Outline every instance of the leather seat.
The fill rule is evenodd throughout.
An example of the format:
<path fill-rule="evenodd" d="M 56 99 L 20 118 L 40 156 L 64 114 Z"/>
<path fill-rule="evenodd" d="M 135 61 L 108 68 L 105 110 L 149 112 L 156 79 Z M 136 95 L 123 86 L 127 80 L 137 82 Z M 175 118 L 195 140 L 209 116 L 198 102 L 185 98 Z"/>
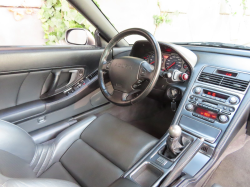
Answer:
<path fill-rule="evenodd" d="M 99 117 L 93 116 L 88 117 L 63 131 L 52 141 L 42 144 L 36 145 L 31 137 L 23 130 L 17 126 L 4 121 L 0 121 L 0 186 L 16 186 L 20 187 L 25 186 L 66 186 L 70 187 L 78 186 L 103 187 L 108 186 L 121 176 L 127 170 L 141 158 L 157 141 L 157 139 L 146 133 L 108 114 L 105 114 Z"/>

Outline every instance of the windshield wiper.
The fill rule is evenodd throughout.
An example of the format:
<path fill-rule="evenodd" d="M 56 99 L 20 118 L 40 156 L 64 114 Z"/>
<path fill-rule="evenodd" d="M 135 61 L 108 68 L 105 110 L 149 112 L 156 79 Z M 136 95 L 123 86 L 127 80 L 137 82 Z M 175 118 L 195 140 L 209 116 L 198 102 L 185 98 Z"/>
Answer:
<path fill-rule="evenodd" d="M 229 48 L 242 49 L 246 50 L 250 50 L 250 47 L 248 46 L 241 45 L 235 44 L 226 43 L 216 42 L 177 42 L 173 44 L 183 45 L 187 45 L 202 46 L 216 47 Z"/>

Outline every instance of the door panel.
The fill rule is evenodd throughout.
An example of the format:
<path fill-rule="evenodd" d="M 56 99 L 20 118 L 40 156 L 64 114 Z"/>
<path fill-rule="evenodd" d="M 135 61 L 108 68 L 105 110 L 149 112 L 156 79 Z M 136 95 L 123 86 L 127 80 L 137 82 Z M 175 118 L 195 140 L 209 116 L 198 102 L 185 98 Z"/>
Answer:
<path fill-rule="evenodd" d="M 96 73 L 93 74 L 98 67 L 100 57 L 103 51 L 102 49 L 91 46 L 71 47 L 66 47 L 37 47 L 29 48 L 25 47 L 11 48 L 0 48 L 0 119 L 2 119 L 19 125 L 29 132 L 43 127 L 75 115 L 92 109 L 108 102 L 100 93 L 95 97 L 103 102 L 92 105 L 90 101 L 93 92 L 99 87 Z M 45 120 L 40 124 L 39 118 L 46 116 Z"/>
<path fill-rule="evenodd" d="M 28 74 L 29 73 L 23 73 L 19 74 L 7 75 L 0 76 L 0 110 L 15 106 L 16 106 L 17 102 L 18 94 L 20 88 L 24 80 Z"/>
<path fill-rule="evenodd" d="M 39 100 L 43 86 L 51 71 L 40 71 L 36 72 L 29 72 L 23 81 L 19 88 L 19 90 L 17 94 L 16 103 L 16 105 L 18 105 L 29 102 L 37 100 Z"/>
<path fill-rule="evenodd" d="M 104 104 L 108 103 L 108 102 L 101 93 L 99 89 L 97 89 L 94 91 L 77 101 L 72 104 L 62 108 L 60 110 L 56 110 L 52 112 L 42 115 L 36 117 L 25 121 L 24 122 L 16 123 L 19 127 L 23 128 L 24 130 L 28 132 L 32 132 L 38 129 L 40 129 L 48 126 L 55 123 L 71 117 L 91 110 L 95 108 Z M 99 97 L 98 100 L 103 100 L 103 102 L 99 105 L 95 105 L 93 106 L 90 101 L 93 95 L 95 95 L 96 93 Z M 39 123 L 39 118 L 45 118 L 45 122 Z"/>

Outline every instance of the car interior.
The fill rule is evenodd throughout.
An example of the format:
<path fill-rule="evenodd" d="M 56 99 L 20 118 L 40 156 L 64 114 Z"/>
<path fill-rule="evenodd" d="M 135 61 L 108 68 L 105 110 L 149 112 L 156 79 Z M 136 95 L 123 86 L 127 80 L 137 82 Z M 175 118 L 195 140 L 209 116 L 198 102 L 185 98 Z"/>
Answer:
<path fill-rule="evenodd" d="M 61 46 L 0 46 L 0 185 L 4 187 L 33 187 L 52 186 L 69 187 L 139 187 L 196 186 L 219 187 L 224 186 L 226 180 L 234 186 L 247 186 L 247 177 L 248 149 L 244 147 L 248 139 L 248 123 L 250 99 L 249 85 L 250 77 L 250 51 L 245 49 L 204 45 L 190 45 L 186 43 L 169 43 L 157 41 L 151 33 L 141 28 L 131 28 L 118 33 L 111 24 L 92 1 L 70 0 L 68 1 L 97 28 L 94 37 L 83 29 L 71 29 L 66 32 L 66 41 L 73 45 Z M 131 35 L 140 35 L 146 40 L 138 40 L 134 45 L 129 45 L 124 38 Z M 74 45 L 77 41 L 71 36 L 75 32 L 81 32 L 87 36 L 83 41 L 79 41 L 79 45 Z M 246 182 L 239 184 L 235 178 L 230 178 L 230 172 L 234 172 Z"/>

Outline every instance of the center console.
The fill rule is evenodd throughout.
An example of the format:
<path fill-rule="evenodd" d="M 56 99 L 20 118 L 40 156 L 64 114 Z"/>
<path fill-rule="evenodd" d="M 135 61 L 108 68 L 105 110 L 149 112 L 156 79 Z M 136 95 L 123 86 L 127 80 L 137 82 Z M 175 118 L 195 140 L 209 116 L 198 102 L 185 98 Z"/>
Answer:
<path fill-rule="evenodd" d="M 125 177 L 144 187 L 157 186 L 169 186 L 173 181 L 176 185 L 186 178 L 194 176 L 203 168 L 213 155 L 214 150 L 230 124 L 243 100 L 244 97 L 249 86 L 250 74 L 239 72 L 218 67 L 207 66 L 202 68 L 198 75 L 192 83 L 190 82 L 188 91 L 183 98 L 182 105 L 175 117 L 175 124 L 171 124 L 181 127 L 182 132 L 181 136 L 177 137 L 178 141 L 182 147 L 178 151 L 178 153 L 174 156 L 164 152 L 169 146 L 173 151 L 178 143 L 173 146 L 174 136 L 170 129 L 169 132 L 161 141 L 154 150 L 141 161 L 139 165 L 127 173 Z M 183 137 L 187 139 L 188 144 L 182 142 Z"/>

